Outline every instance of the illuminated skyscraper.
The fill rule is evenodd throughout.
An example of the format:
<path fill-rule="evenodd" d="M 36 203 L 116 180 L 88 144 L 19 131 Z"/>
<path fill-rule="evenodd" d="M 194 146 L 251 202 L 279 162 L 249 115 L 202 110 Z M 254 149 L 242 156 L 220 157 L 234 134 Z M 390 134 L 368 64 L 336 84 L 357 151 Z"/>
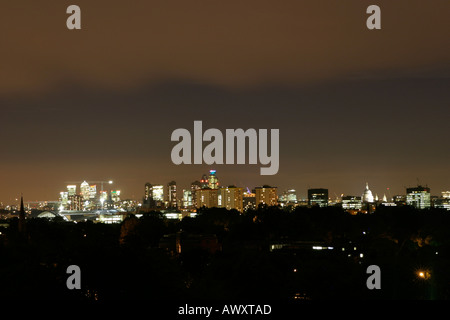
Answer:
<path fill-rule="evenodd" d="M 256 187 L 255 190 L 255 200 L 257 208 L 260 204 L 265 204 L 269 206 L 275 206 L 278 204 L 278 200 L 277 187 L 273 187 L 266 185 L 262 186 L 264 187 Z"/>
<path fill-rule="evenodd" d="M 80 194 L 82 198 L 83 201 L 88 200 L 89 200 L 90 196 L 90 188 L 89 184 L 85 181 L 83 181 L 80 186 Z"/>
<path fill-rule="evenodd" d="M 207 188 L 205 189 L 200 189 L 196 191 L 197 203 L 197 208 L 205 207 L 207 208 L 218 207 L 218 190 L 216 189 L 211 189 Z"/>
<path fill-rule="evenodd" d="M 419 209 L 423 209 L 430 208 L 431 206 L 431 199 L 430 188 L 426 187 L 418 186 L 417 187 L 407 188 L 406 191 L 406 201 L 407 205 L 409 205 Z"/>
<path fill-rule="evenodd" d="M 68 196 L 71 196 L 76 195 L 76 185 L 67 185 L 67 188 Z"/>
<path fill-rule="evenodd" d="M 244 189 L 239 187 L 231 186 L 228 187 L 219 189 L 218 200 L 218 205 L 219 207 L 223 207 L 229 210 L 234 209 L 240 211 L 238 212 L 243 212 L 243 199 Z"/>
<path fill-rule="evenodd" d="M 308 205 L 313 206 L 317 205 L 320 207 L 327 207 L 328 205 L 328 189 L 321 188 L 318 188 L 314 189 L 308 189 Z"/>
<path fill-rule="evenodd" d="M 176 182 L 174 181 L 170 181 L 167 186 L 168 190 L 168 207 L 171 208 L 177 208 L 177 189 Z"/>
<path fill-rule="evenodd" d="M 200 181 L 195 181 L 191 183 L 191 190 L 192 202 L 192 206 L 195 208 L 197 208 L 197 193 L 196 191 L 201 189 L 202 187 L 202 185 Z"/>
<path fill-rule="evenodd" d="M 96 185 L 92 185 L 90 186 L 89 187 L 89 198 L 92 200 L 97 198 L 97 190 Z"/>
<path fill-rule="evenodd" d="M 219 187 L 219 183 L 218 179 L 216 175 L 216 170 L 210 170 L 210 173 L 208 179 L 208 187 L 212 189 L 218 189 Z"/>
<path fill-rule="evenodd" d="M 152 198 L 155 207 L 162 207 L 164 203 L 164 186 L 162 185 L 153 185 L 152 188 Z"/>
<path fill-rule="evenodd" d="M 193 206 L 193 202 L 192 191 L 190 190 L 185 190 L 184 188 L 183 192 L 182 205 L 185 208 L 190 208 Z"/>

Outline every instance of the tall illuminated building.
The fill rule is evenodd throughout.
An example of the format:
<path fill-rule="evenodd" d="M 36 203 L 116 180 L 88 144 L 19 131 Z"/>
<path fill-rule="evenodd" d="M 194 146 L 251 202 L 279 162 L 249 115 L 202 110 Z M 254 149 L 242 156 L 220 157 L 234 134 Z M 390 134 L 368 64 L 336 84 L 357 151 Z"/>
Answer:
<path fill-rule="evenodd" d="M 92 200 L 97 198 L 97 189 L 96 185 L 90 185 L 89 188 L 89 198 Z"/>
<path fill-rule="evenodd" d="M 82 198 L 82 200 L 89 200 L 90 196 L 90 188 L 89 183 L 88 183 L 85 181 L 83 181 L 80 186 L 80 194 Z"/>
<path fill-rule="evenodd" d="M 257 208 L 260 204 L 265 204 L 269 206 L 275 206 L 278 204 L 278 200 L 277 187 L 272 187 L 267 185 L 263 185 L 265 186 L 255 188 L 255 200 Z"/>
<path fill-rule="evenodd" d="M 60 192 L 60 196 L 59 200 L 60 204 L 60 210 L 66 210 L 68 207 L 68 192 Z"/>
<path fill-rule="evenodd" d="M 192 191 L 190 190 L 183 189 L 182 206 L 185 208 L 191 208 L 193 205 L 193 200 Z"/>
<path fill-rule="evenodd" d="M 430 188 L 426 187 L 418 186 L 417 187 L 407 188 L 406 191 L 406 204 L 414 207 L 419 209 L 423 209 L 430 208 L 431 206 L 431 199 Z"/>
<path fill-rule="evenodd" d="M 313 189 L 308 189 L 308 205 L 311 206 L 327 207 L 328 205 L 328 189 L 320 188 L 317 188 Z"/>
<path fill-rule="evenodd" d="M 167 186 L 168 192 L 168 207 L 171 208 L 177 208 L 177 189 L 176 182 L 174 181 L 170 181 Z"/>
<path fill-rule="evenodd" d="M 228 187 L 219 189 L 218 198 L 218 206 L 223 207 L 229 210 L 234 209 L 240 212 L 243 212 L 243 202 L 244 188 L 237 187 L 233 186 Z"/>
<path fill-rule="evenodd" d="M 210 170 L 208 180 L 208 187 L 212 189 L 218 189 L 219 187 L 219 183 L 218 179 L 216 175 L 216 170 Z"/>
<path fill-rule="evenodd" d="M 216 189 L 211 189 L 208 188 L 204 189 L 200 189 L 196 191 L 197 204 L 197 208 L 207 207 L 206 208 L 218 207 L 218 190 Z"/>
<path fill-rule="evenodd" d="M 191 183 L 191 190 L 192 202 L 192 206 L 195 208 L 197 208 L 197 192 L 195 191 L 202 189 L 202 183 L 199 181 L 195 181 Z"/>
<path fill-rule="evenodd" d="M 152 188 L 152 200 L 154 204 L 155 207 L 162 207 L 164 203 L 164 186 L 162 185 L 153 185 Z"/>
<path fill-rule="evenodd" d="M 71 196 L 76 195 L 76 190 L 77 186 L 75 185 L 67 185 L 67 188 L 68 196 Z"/>

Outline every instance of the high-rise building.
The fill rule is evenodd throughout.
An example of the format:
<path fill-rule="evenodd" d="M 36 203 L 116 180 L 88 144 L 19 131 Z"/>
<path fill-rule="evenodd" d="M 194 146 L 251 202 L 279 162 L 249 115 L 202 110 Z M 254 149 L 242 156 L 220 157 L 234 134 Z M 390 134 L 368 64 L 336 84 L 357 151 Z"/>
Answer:
<path fill-rule="evenodd" d="M 66 210 L 68 207 L 68 192 L 60 192 L 60 196 L 59 200 L 60 204 L 60 210 Z"/>
<path fill-rule="evenodd" d="M 409 188 L 406 189 L 406 204 L 414 207 L 419 209 L 423 209 L 430 208 L 431 206 L 431 199 L 430 188 L 426 187 L 418 186 L 417 187 L 413 187 Z"/>
<path fill-rule="evenodd" d="M 83 201 L 89 200 L 90 196 L 90 187 L 88 182 L 84 181 L 83 181 L 80 186 L 80 194 Z"/>
<path fill-rule="evenodd" d="M 218 206 L 223 207 L 229 210 L 234 209 L 240 212 L 243 212 L 243 201 L 244 189 L 239 187 L 231 186 L 219 189 L 218 198 Z"/>
<path fill-rule="evenodd" d="M 265 204 L 269 206 L 275 206 L 278 204 L 278 200 L 277 187 L 272 187 L 267 185 L 263 185 L 265 186 L 255 188 L 255 200 L 257 208 L 260 204 Z"/>
<path fill-rule="evenodd" d="M 219 183 L 218 179 L 216 175 L 216 170 L 210 170 L 208 180 L 208 187 L 212 189 L 218 189 L 219 187 Z"/>
<path fill-rule="evenodd" d="M 164 203 L 164 186 L 162 185 L 153 185 L 152 188 L 152 196 L 153 206 L 156 207 L 162 207 Z"/>
<path fill-rule="evenodd" d="M 317 188 L 313 189 L 308 189 L 308 205 L 312 206 L 316 205 L 320 207 L 324 207 L 328 206 L 328 189 L 320 188 Z"/>
<path fill-rule="evenodd" d="M 190 190 L 183 189 L 183 193 L 182 204 L 183 208 L 190 208 L 193 206 L 193 202 L 192 191 Z"/>
<path fill-rule="evenodd" d="M 202 185 L 200 181 L 195 181 L 191 183 L 191 187 L 192 205 L 195 208 L 199 207 L 197 205 L 197 192 L 195 191 L 202 189 Z"/>
<path fill-rule="evenodd" d="M 97 190 L 96 185 L 90 185 L 89 188 L 89 198 L 92 200 L 97 198 Z"/>
<path fill-rule="evenodd" d="M 205 207 L 207 208 L 218 207 L 218 190 L 216 189 L 211 189 L 207 188 L 205 189 L 200 189 L 196 191 L 197 203 L 197 208 Z"/>
<path fill-rule="evenodd" d="M 74 185 L 67 185 L 67 188 L 68 196 L 71 196 L 76 195 L 76 187 L 78 186 Z"/>
<path fill-rule="evenodd" d="M 167 186 L 168 192 L 168 207 L 171 208 L 176 208 L 178 207 L 177 202 L 177 189 L 176 182 L 174 181 L 170 181 Z"/>

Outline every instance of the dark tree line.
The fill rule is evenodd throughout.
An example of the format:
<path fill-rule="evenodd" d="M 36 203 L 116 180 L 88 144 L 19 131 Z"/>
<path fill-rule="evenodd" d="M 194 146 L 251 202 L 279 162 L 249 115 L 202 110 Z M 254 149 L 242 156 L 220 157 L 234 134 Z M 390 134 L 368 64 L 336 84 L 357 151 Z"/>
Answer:
<path fill-rule="evenodd" d="M 18 219 L 8 220 L 9 227 L 0 229 L 0 297 L 14 299 L 78 299 L 82 300 L 133 299 L 282 299 L 448 299 L 450 295 L 450 276 L 446 274 L 450 266 L 450 212 L 443 210 L 418 210 L 408 207 L 379 207 L 374 214 L 351 215 L 337 207 L 321 208 L 298 207 L 293 210 L 284 210 L 278 207 L 261 207 L 244 213 L 220 208 L 202 209 L 196 218 L 186 217 L 180 221 L 167 219 L 158 212 L 145 213 L 141 218 L 131 215 L 120 224 L 106 224 L 87 222 L 72 223 L 57 219 L 26 219 L 26 235 L 18 233 Z M 82 269 L 82 290 L 68 290 L 65 283 L 67 277 L 66 268 L 74 263 Z M 380 266 L 382 273 L 382 290 L 368 290 L 366 286 L 367 267 L 372 264 Z M 304 243 L 319 243 L 333 250 L 313 250 Z M 286 244 L 286 250 L 270 250 L 272 244 Z M 416 275 L 421 269 L 432 275 L 425 280 Z M 163 240 L 174 246 L 162 247 Z"/>

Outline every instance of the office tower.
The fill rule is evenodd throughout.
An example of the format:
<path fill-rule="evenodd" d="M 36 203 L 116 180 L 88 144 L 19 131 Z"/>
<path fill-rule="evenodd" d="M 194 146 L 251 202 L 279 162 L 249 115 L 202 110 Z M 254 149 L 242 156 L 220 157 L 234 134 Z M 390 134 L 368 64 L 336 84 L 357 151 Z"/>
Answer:
<path fill-rule="evenodd" d="M 308 205 L 312 206 L 316 205 L 320 207 L 324 207 L 328 206 L 328 189 L 320 188 L 317 188 L 313 189 L 308 189 Z"/>
<path fill-rule="evenodd" d="M 85 181 L 83 181 L 80 186 L 80 194 L 82 198 L 82 200 L 89 200 L 90 196 L 90 188 L 89 184 Z"/>
<path fill-rule="evenodd" d="M 60 192 L 60 196 L 59 200 L 60 204 L 60 210 L 66 210 L 68 207 L 68 192 Z"/>
<path fill-rule="evenodd" d="M 73 195 L 69 195 L 68 198 L 68 210 L 71 210 L 78 211 L 82 210 L 82 197 L 79 195 L 75 194 Z"/>
<path fill-rule="evenodd" d="M 219 185 L 219 183 L 218 179 L 216 175 L 216 170 L 210 170 L 210 173 L 208 179 L 208 187 L 212 189 L 218 189 Z"/>
<path fill-rule="evenodd" d="M 176 182 L 174 181 L 172 181 L 168 183 L 167 187 L 168 193 L 167 191 L 168 199 L 168 207 L 171 208 L 176 208 L 178 207 L 177 202 L 177 193 Z"/>
<path fill-rule="evenodd" d="M 89 188 L 89 199 L 93 200 L 97 198 L 97 190 L 96 185 L 90 185 Z"/>
<path fill-rule="evenodd" d="M 361 197 L 353 196 L 343 196 L 342 199 L 342 208 L 345 210 L 361 210 L 362 208 L 362 199 Z"/>
<path fill-rule="evenodd" d="M 267 185 L 263 185 L 265 186 L 255 188 L 255 200 L 257 208 L 260 204 L 265 204 L 269 206 L 275 206 L 278 204 L 278 200 L 277 187 L 272 187 Z"/>
<path fill-rule="evenodd" d="M 183 206 L 185 208 L 191 208 L 193 205 L 193 200 L 192 191 L 190 190 L 183 189 L 182 207 Z"/>
<path fill-rule="evenodd" d="M 367 203 L 372 203 L 374 202 L 374 198 L 372 192 L 369 188 L 368 183 L 366 183 L 366 187 L 363 193 L 362 198 L 362 202 Z"/>
<path fill-rule="evenodd" d="M 197 204 L 197 208 L 205 207 L 207 208 L 218 207 L 218 191 L 217 189 L 213 189 L 205 188 L 207 189 L 202 189 L 196 190 Z"/>
<path fill-rule="evenodd" d="M 197 195 L 196 191 L 201 189 L 202 187 L 202 185 L 200 181 L 195 181 L 191 183 L 191 190 L 192 202 L 192 206 L 195 208 L 197 208 Z"/>
<path fill-rule="evenodd" d="M 441 197 L 435 200 L 434 205 L 435 208 L 442 208 L 448 210 L 450 210 L 450 191 L 445 191 L 441 192 Z"/>
<path fill-rule="evenodd" d="M 417 187 L 413 187 L 409 188 L 406 189 L 406 204 L 414 207 L 419 209 L 423 209 L 430 208 L 431 206 L 431 201 L 430 188 L 426 187 L 418 186 Z"/>
<path fill-rule="evenodd" d="M 229 210 L 234 209 L 240 211 L 238 212 L 243 212 L 243 201 L 244 189 L 239 187 L 230 186 L 228 187 L 219 189 L 218 198 L 218 206 L 223 207 Z"/>
<path fill-rule="evenodd" d="M 162 207 L 164 203 L 164 186 L 162 185 L 153 185 L 152 188 L 152 197 L 153 205 L 156 207 Z"/>
<path fill-rule="evenodd" d="M 68 196 L 72 196 L 76 194 L 76 185 L 67 185 L 67 188 Z"/>

